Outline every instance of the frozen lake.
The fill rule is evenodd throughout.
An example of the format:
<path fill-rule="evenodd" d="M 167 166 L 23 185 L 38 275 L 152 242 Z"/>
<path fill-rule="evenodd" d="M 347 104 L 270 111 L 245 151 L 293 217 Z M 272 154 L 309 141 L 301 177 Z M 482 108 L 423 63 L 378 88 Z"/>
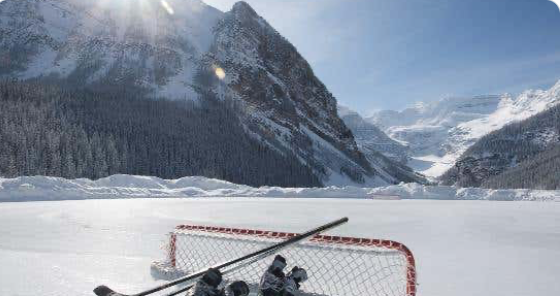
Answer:
<path fill-rule="evenodd" d="M 154 199 L 100 200 L 0 203 L 0 295 L 13 296 L 91 296 L 93 288 L 100 284 L 107 284 L 121 292 L 134 293 L 157 283 L 150 276 L 149 266 L 152 261 L 164 257 L 160 248 L 168 231 L 178 224 L 198 224 L 223 225 L 299 232 L 343 216 L 350 217 L 350 223 L 333 231 L 332 234 L 392 239 L 405 243 L 415 253 L 418 269 L 419 295 L 439 296 L 506 295 L 560 295 L 560 282 L 557 277 L 560 266 L 560 202 L 514 202 L 399 200 L 394 201 L 341 199 L 218 199 Z"/>

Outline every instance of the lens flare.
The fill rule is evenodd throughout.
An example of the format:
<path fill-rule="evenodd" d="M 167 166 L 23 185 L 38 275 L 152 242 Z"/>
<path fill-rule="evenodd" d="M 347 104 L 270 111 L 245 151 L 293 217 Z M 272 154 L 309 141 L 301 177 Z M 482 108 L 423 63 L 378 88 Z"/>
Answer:
<path fill-rule="evenodd" d="M 214 73 L 215 71 L 215 75 L 221 80 L 223 80 L 224 79 L 226 75 L 224 70 L 222 68 L 218 67 L 216 67 Z"/>
<path fill-rule="evenodd" d="M 174 13 L 174 11 L 170 4 L 165 0 L 160 0 L 160 2 L 162 6 L 166 11 L 169 15 L 173 15 Z"/>

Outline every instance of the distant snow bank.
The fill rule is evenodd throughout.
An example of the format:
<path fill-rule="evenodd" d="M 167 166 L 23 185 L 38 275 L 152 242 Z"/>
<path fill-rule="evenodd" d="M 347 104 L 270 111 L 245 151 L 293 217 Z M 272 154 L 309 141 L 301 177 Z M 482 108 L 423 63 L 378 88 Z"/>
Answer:
<path fill-rule="evenodd" d="M 221 180 L 202 177 L 186 177 L 174 180 L 166 180 L 155 177 L 124 175 L 115 175 L 94 181 L 87 179 L 75 179 L 71 180 L 62 178 L 41 176 L 21 177 L 10 179 L 0 179 L 0 201 L 39 201 L 89 199 L 138 198 L 153 197 L 157 198 L 170 197 L 182 198 L 189 197 L 268 197 L 301 198 L 357 198 L 380 199 L 428 199 L 451 200 L 521 200 L 560 201 L 560 190 L 555 191 L 537 190 L 495 190 L 472 188 L 460 188 L 441 186 L 425 186 L 417 184 L 403 184 L 384 187 L 370 188 L 345 187 L 307 188 L 253 187 L 236 184 Z"/>

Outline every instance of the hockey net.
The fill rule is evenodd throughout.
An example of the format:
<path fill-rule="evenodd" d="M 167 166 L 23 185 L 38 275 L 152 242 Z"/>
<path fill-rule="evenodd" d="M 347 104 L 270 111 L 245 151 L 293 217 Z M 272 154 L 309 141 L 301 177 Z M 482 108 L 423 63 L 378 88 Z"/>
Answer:
<path fill-rule="evenodd" d="M 388 240 L 320 235 L 317 235 L 307 241 L 292 245 L 277 252 L 287 259 L 287 272 L 295 265 L 307 269 L 309 279 L 301 285 L 301 292 L 306 295 L 351 296 L 377 295 L 390 296 L 416 296 L 416 274 L 414 256 L 404 244 Z M 296 235 L 295 233 L 188 225 L 180 225 L 170 234 L 166 248 L 167 258 L 163 261 L 152 264 L 152 273 L 164 274 L 178 276 L 199 271 L 264 248 Z M 256 293 L 260 278 L 276 253 L 271 253 L 268 257 L 249 263 L 245 262 L 224 270 L 224 281 L 245 280 L 251 288 L 252 293 Z"/>

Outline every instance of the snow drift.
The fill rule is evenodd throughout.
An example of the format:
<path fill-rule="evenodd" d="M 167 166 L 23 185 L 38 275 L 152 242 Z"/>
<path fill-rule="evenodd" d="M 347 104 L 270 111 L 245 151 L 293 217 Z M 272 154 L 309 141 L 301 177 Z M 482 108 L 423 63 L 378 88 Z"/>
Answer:
<path fill-rule="evenodd" d="M 10 179 L 0 179 L 0 201 L 38 201 L 61 200 L 137 198 L 180 198 L 195 197 L 200 198 L 223 197 L 319 198 L 351 198 L 374 199 L 427 199 L 450 200 L 523 200 L 560 201 L 560 191 L 532 190 L 519 189 L 515 190 L 496 190 L 473 188 L 458 188 L 447 186 L 426 186 L 413 183 L 373 188 L 344 187 L 308 188 L 253 187 L 202 177 L 186 177 L 174 180 L 167 180 L 154 177 L 123 175 L 114 175 L 109 177 L 93 181 L 88 179 L 75 179 L 71 180 L 62 178 L 41 176 L 21 177 Z"/>

